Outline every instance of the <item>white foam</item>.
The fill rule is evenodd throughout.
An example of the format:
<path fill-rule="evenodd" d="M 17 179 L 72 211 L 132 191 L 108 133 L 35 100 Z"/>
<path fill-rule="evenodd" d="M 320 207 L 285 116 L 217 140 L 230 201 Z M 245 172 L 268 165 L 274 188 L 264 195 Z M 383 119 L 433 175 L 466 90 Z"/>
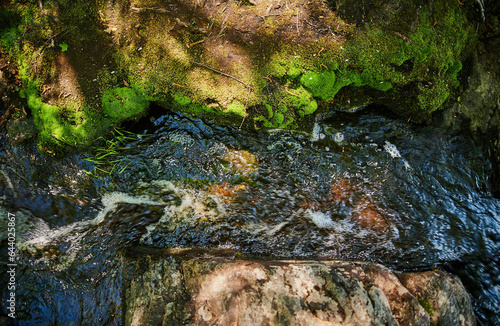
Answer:
<path fill-rule="evenodd" d="M 188 147 L 192 146 L 195 142 L 193 138 L 188 134 L 184 132 L 182 132 L 176 131 L 178 132 L 173 132 L 168 134 L 169 141 L 175 144 L 179 144 Z"/>
<path fill-rule="evenodd" d="M 311 140 L 314 141 L 318 141 L 320 138 L 320 134 L 321 128 L 319 124 L 317 123 L 315 123 L 311 136 Z"/>
<path fill-rule="evenodd" d="M 289 223 L 288 221 L 284 221 L 275 226 L 267 231 L 267 233 L 269 236 L 273 236 L 280 231 L 281 231 L 282 228 Z"/>
<path fill-rule="evenodd" d="M 304 212 L 306 217 L 310 219 L 314 224 L 320 228 L 331 228 L 335 227 L 335 223 L 332 220 L 330 216 L 329 212 L 314 211 L 310 209 L 308 209 Z"/>
<path fill-rule="evenodd" d="M 384 150 L 391 155 L 392 158 L 400 158 L 403 162 L 404 165 L 406 169 L 411 169 L 411 167 L 409 163 L 402 157 L 399 151 L 395 145 L 387 141 L 385 141 Z"/>
<path fill-rule="evenodd" d="M 344 141 L 344 136 L 342 132 L 337 132 L 334 136 L 334 140 L 335 142 L 340 143 Z"/>
<path fill-rule="evenodd" d="M 384 150 L 391 155 L 392 158 L 401 158 L 401 154 L 400 153 L 396 146 L 388 141 L 385 141 Z"/>
<path fill-rule="evenodd" d="M 105 208 L 93 219 L 93 224 L 96 225 L 102 222 L 104 218 L 109 212 L 117 208 L 117 204 L 121 203 L 138 204 L 155 205 L 159 204 L 159 202 L 152 200 L 147 196 L 132 196 L 128 194 L 120 192 L 111 192 L 103 196 L 101 200 Z"/>

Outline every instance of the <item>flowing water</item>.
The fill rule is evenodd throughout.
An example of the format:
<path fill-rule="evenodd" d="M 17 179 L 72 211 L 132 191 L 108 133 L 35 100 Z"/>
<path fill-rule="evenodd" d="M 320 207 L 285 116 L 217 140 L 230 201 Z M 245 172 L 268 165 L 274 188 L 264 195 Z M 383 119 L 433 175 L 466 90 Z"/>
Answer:
<path fill-rule="evenodd" d="M 232 250 L 243 256 L 260 258 L 329 259 L 376 261 L 398 270 L 423 270 L 437 267 L 458 275 L 473 297 L 478 318 L 483 325 L 500 324 L 500 249 L 500 202 L 489 193 L 490 166 L 469 138 L 450 134 L 436 127 L 412 125 L 366 110 L 351 114 L 339 113 L 316 124 L 311 134 L 273 130 L 249 133 L 172 113 L 153 118 L 147 128 L 148 134 L 131 141 L 121 151 L 113 176 L 97 178 L 85 174 L 94 167 L 80 155 L 57 160 L 39 155 L 34 145 L 13 146 L 3 139 L 0 143 L 0 191 L 2 218 L 15 213 L 18 245 L 16 283 L 17 322 L 21 325 L 117 325 L 121 324 L 123 253 L 134 245 L 155 248 L 207 248 Z M 3 315 L 9 292 L 3 286 Z M 6 258 L 2 266 L 2 277 L 6 275 Z"/>

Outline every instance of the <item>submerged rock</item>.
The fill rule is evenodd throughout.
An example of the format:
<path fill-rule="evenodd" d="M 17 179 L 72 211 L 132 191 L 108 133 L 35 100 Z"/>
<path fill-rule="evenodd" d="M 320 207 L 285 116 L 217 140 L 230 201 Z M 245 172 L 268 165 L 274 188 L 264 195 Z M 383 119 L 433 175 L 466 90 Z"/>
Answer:
<path fill-rule="evenodd" d="M 207 253 L 198 253 L 188 250 L 165 256 L 152 253 L 134 253 L 126 259 L 124 279 L 124 321 L 126 325 L 319 325 L 431 325 L 476 325 L 470 298 L 458 278 L 439 271 L 432 271 L 420 273 L 396 273 L 381 265 L 373 263 L 337 261 L 264 261 L 236 260 L 230 257 L 215 258 Z"/>
<path fill-rule="evenodd" d="M 378 230 L 383 229 L 388 227 L 387 223 L 383 216 L 378 212 L 376 206 L 368 200 L 364 198 L 356 202 L 354 209 L 351 219 L 357 224 L 364 228 L 368 228 Z"/>

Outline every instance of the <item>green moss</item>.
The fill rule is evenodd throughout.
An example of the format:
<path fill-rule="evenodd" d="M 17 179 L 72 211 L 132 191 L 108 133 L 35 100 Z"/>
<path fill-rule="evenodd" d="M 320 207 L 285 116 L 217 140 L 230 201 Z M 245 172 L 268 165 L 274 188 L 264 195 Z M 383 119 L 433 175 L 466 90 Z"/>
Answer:
<path fill-rule="evenodd" d="M 291 67 L 287 72 L 287 76 L 292 79 L 294 79 L 298 77 L 302 74 L 302 69 L 301 69 L 298 67 Z"/>
<path fill-rule="evenodd" d="M 104 92 L 102 98 L 102 105 L 103 113 L 112 119 L 117 122 L 139 116 L 145 111 L 149 104 L 149 100 L 144 89 L 125 87 L 118 87 Z"/>
<path fill-rule="evenodd" d="M 88 146 L 94 138 L 97 133 L 110 126 L 110 122 L 101 121 L 99 125 L 93 123 L 94 120 L 85 115 L 83 111 L 78 111 L 74 108 L 63 109 L 56 106 L 44 103 L 38 94 L 38 88 L 36 82 L 28 82 L 28 86 L 24 91 L 28 105 L 33 114 L 35 123 L 39 132 L 38 139 L 38 143 L 42 150 L 46 150 L 50 152 L 54 152 L 59 149 L 69 146 L 76 147 Z"/>
<path fill-rule="evenodd" d="M 227 108 L 224 112 L 227 113 L 234 114 L 242 117 L 246 115 L 245 109 L 245 105 L 239 101 L 237 100 L 235 100 L 229 104 Z"/>
<path fill-rule="evenodd" d="M 190 98 L 187 96 L 182 95 L 178 94 L 174 94 L 174 101 L 179 105 L 184 106 L 188 105 L 192 102 Z"/>
<path fill-rule="evenodd" d="M 271 105 L 267 104 L 265 104 L 265 106 L 267 110 L 269 118 L 273 118 L 274 113 L 272 108 Z"/>
<path fill-rule="evenodd" d="M 289 111 L 287 106 L 281 103 L 274 111 L 271 105 L 267 104 L 265 106 L 268 111 L 268 116 L 267 118 L 262 115 L 255 117 L 253 121 L 262 122 L 265 128 L 280 129 L 286 129 L 294 123 L 294 116 Z"/>
<path fill-rule="evenodd" d="M 312 94 L 303 87 L 297 88 L 292 90 L 294 91 L 284 94 L 283 93 L 283 97 L 288 106 L 294 108 L 298 114 L 298 115 L 302 117 L 313 113 L 318 109 L 318 105 Z"/>
<path fill-rule="evenodd" d="M 318 97 L 325 101 L 331 100 L 335 94 L 332 92 L 335 84 L 336 78 L 335 73 L 331 71 L 323 71 L 319 72 L 310 72 L 303 74 L 300 80 L 301 84 L 305 87 L 316 97 Z"/>
<path fill-rule="evenodd" d="M 431 304 L 427 299 L 419 299 L 418 301 L 421 306 L 422 306 L 429 316 L 432 316 L 433 314 L 433 308 Z"/>
<path fill-rule="evenodd" d="M 426 112 L 431 112 L 442 107 L 452 92 L 452 88 L 458 86 L 457 75 L 461 68 L 461 61 L 475 40 L 474 33 L 468 24 L 462 9 L 458 4 L 440 1 L 434 4 L 432 14 L 427 7 L 418 8 L 416 5 L 410 12 L 418 12 L 418 21 L 406 22 L 407 17 L 391 16 L 394 21 L 378 25 L 370 25 L 354 30 L 353 35 L 342 47 L 335 48 L 331 46 L 322 52 L 321 59 L 316 56 L 310 56 L 311 52 L 319 51 L 315 49 L 309 49 L 308 53 L 303 53 L 301 48 L 289 48 L 283 46 L 271 56 L 270 60 L 263 70 L 267 75 L 292 80 L 300 76 L 300 83 L 316 98 L 326 101 L 332 100 L 339 91 L 345 86 L 358 87 L 363 86 L 386 92 L 392 89 L 398 90 L 407 85 L 421 85 L 416 89 L 421 92 L 417 97 L 415 106 Z M 401 26 L 412 23 L 413 29 L 402 28 L 394 30 L 398 19 L 402 19 Z M 438 15 L 440 20 L 433 20 Z M 294 104 L 303 105 L 300 101 Z M 300 112 L 299 107 L 294 108 Z"/>
<path fill-rule="evenodd" d="M 216 41 L 196 43 L 209 38 L 199 27 L 208 26 L 208 36 L 226 16 L 217 13 L 206 22 L 186 11 L 179 16 L 182 21 L 193 22 L 187 26 L 182 25 L 169 13 L 150 10 L 131 15 L 123 2 L 77 1 L 44 2 L 42 13 L 36 1 L 12 1 L 0 11 L 0 33 L 2 50 L 15 58 L 28 94 L 28 103 L 36 117 L 41 139 L 45 143 L 88 144 L 112 125 L 140 115 L 152 100 L 172 109 L 225 122 L 240 123 L 243 116 L 260 110 L 253 119 L 268 128 L 295 128 L 301 120 L 317 111 L 318 101 L 332 101 L 344 87 L 363 87 L 397 96 L 399 90 L 411 88 L 412 109 L 431 113 L 443 106 L 458 85 L 458 74 L 462 68 L 461 62 L 473 47 L 475 36 L 460 5 L 453 1 L 435 0 L 432 7 L 405 2 L 406 12 L 387 12 L 387 20 L 358 27 L 347 25 L 333 13 L 325 14 L 325 19 L 336 36 L 318 36 L 313 42 L 305 39 L 296 42 L 276 35 L 275 31 L 289 29 L 289 21 L 281 17 L 267 17 L 251 44 L 232 39 L 234 21 L 226 21 L 228 42 L 220 52 Z M 57 100 L 50 105 L 41 101 L 38 85 L 47 84 L 57 76 L 52 60 L 60 54 L 64 43 L 69 46 L 64 55 L 76 73 L 82 95 L 77 104 Z M 96 69 L 86 63 L 85 53 L 102 53 L 91 58 L 101 64 Z M 239 59 L 230 62 L 216 54 L 226 51 Z M 54 48 L 45 43 L 57 33 L 65 38 L 55 38 Z M 242 83 L 217 72 L 218 68 L 239 79 Z M 71 29 L 50 17 L 56 17 L 62 22 L 72 22 Z M 195 60 L 215 70 L 196 65 Z M 246 83 L 253 89 L 249 98 L 247 89 Z M 103 19 L 109 25 L 104 34 Z M 112 73 L 112 67 L 120 73 Z M 99 82 L 90 82 L 97 77 Z"/>
<path fill-rule="evenodd" d="M 18 48 L 20 43 L 19 41 L 22 36 L 22 30 L 18 27 L 21 22 L 21 17 L 17 13 L 4 8 L 0 10 L 0 42 L 1 46 L 7 49 L 11 52 L 15 52 Z"/>
<path fill-rule="evenodd" d="M 458 86 L 457 73 L 462 69 L 461 61 L 475 42 L 474 32 L 469 25 L 463 11 L 457 3 L 444 1 L 438 1 L 433 4 L 433 12 L 426 7 L 418 8 L 418 22 L 413 29 L 405 32 L 387 30 L 381 27 L 374 27 L 366 28 L 347 44 L 346 48 L 349 53 L 350 61 L 357 71 L 362 71 L 360 84 L 372 87 L 379 90 L 386 91 L 395 86 L 403 86 L 412 83 L 420 83 L 420 94 L 417 99 L 419 108 L 424 111 L 431 112 L 440 108 L 450 95 L 453 87 Z M 398 26 L 393 21 L 391 27 Z"/>

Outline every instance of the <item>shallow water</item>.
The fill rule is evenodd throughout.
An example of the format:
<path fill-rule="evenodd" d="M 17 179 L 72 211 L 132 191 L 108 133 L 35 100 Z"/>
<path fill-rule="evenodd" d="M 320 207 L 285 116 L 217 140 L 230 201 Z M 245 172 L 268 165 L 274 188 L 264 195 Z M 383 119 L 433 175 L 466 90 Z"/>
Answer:
<path fill-rule="evenodd" d="M 469 138 L 455 135 L 451 136 L 439 128 L 416 126 L 366 110 L 353 114 L 337 113 L 333 117 L 317 123 L 312 134 L 271 130 L 254 133 L 243 132 L 175 114 L 166 114 L 154 120 L 146 132 L 150 134 L 128 144 L 115 170 L 123 173 L 97 179 L 84 174 L 93 167 L 80 156 L 49 162 L 30 147 L 13 147 L 2 141 L 1 190 L 5 211 L 27 215 L 30 222 L 19 225 L 18 313 L 21 325 L 45 324 L 54 321 L 67 325 L 78 324 L 90 319 L 101 325 L 120 325 L 122 255 L 127 248 L 139 245 L 156 248 L 230 248 L 247 257 L 284 258 L 310 258 L 376 261 L 399 270 L 421 270 L 438 267 L 458 275 L 473 296 L 477 315 L 484 326 L 500 322 L 500 289 L 498 252 L 500 248 L 500 201 L 492 197 L 489 190 L 490 167 Z"/>

